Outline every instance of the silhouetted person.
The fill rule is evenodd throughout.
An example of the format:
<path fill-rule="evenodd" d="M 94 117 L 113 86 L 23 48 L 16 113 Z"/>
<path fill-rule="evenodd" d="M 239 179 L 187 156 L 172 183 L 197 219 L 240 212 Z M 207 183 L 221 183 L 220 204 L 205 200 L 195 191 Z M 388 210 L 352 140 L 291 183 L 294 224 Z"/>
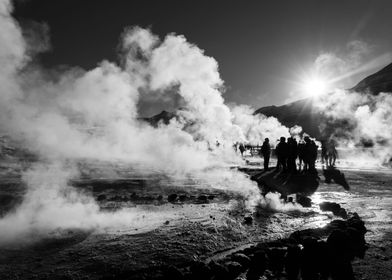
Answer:
<path fill-rule="evenodd" d="M 241 156 L 243 156 L 243 154 L 245 151 L 245 147 L 242 142 L 239 146 L 239 151 L 240 149 Z"/>
<path fill-rule="evenodd" d="M 305 143 L 302 141 L 301 140 L 297 147 L 299 162 L 299 170 L 305 169 Z"/>
<path fill-rule="evenodd" d="M 287 169 L 287 164 L 288 148 L 285 137 L 281 137 L 279 142 L 276 147 L 277 163 L 277 170 L 279 170 L 282 165 L 283 171 L 286 171 Z"/>
<path fill-rule="evenodd" d="M 309 153 L 310 160 L 309 167 L 311 170 L 315 170 L 315 163 L 317 159 L 317 155 L 318 147 L 313 140 L 310 143 L 310 155 Z"/>
<path fill-rule="evenodd" d="M 260 150 L 264 160 L 264 170 L 268 171 L 269 163 L 270 158 L 271 150 L 268 137 L 267 139 L 266 137 L 261 147 L 261 150 Z"/>
<path fill-rule="evenodd" d="M 325 140 L 322 140 L 321 143 L 321 163 L 324 164 L 324 161 L 327 165 L 328 163 L 327 146 L 327 144 Z"/>
<path fill-rule="evenodd" d="M 327 163 L 330 167 L 335 166 L 336 159 L 338 154 L 337 153 L 335 142 L 335 141 L 331 139 L 328 143 L 327 148 L 326 146 L 326 151 L 328 159 Z"/>
<path fill-rule="evenodd" d="M 305 136 L 304 139 L 303 155 L 304 167 L 304 171 L 308 171 L 310 169 L 311 163 L 311 149 L 312 151 L 311 143 L 311 139 L 307 136 Z"/>
<path fill-rule="evenodd" d="M 298 146 L 296 141 L 294 138 L 290 137 L 289 139 L 288 137 L 288 152 L 287 163 L 287 167 L 289 171 L 294 172 L 296 171 L 296 159 L 298 155 Z"/>

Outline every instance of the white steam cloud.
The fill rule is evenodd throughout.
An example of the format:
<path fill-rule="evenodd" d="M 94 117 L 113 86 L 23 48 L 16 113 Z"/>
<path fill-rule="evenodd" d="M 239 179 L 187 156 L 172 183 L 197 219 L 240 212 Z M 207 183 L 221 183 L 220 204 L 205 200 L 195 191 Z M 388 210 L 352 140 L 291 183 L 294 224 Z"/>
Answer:
<path fill-rule="evenodd" d="M 123 162 L 135 168 L 147 168 L 170 174 L 202 173 L 206 180 L 214 180 L 216 187 L 237 191 L 250 199 L 248 203 L 255 205 L 260 196 L 256 184 L 250 181 L 245 175 L 235 171 L 216 172 L 213 168 L 222 167 L 240 160 L 231 147 L 234 141 L 262 142 L 261 137 L 276 138 L 289 135 L 288 129 L 282 126 L 276 119 L 253 115 L 249 108 L 238 107 L 231 110 L 224 103 L 221 92 L 223 84 L 218 71 L 218 64 L 214 59 L 205 55 L 202 50 L 186 41 L 185 37 L 172 34 L 165 37 L 162 41 L 148 30 L 137 27 L 128 29 L 123 35 L 121 41 L 121 65 L 104 60 L 95 68 L 87 71 L 79 68 L 70 68 L 66 70 L 45 70 L 34 64 L 32 55 L 45 50 L 49 45 L 45 35 L 48 29 L 45 25 L 37 26 L 42 36 L 29 35 L 33 40 L 25 40 L 21 28 L 10 15 L 12 8 L 9 0 L 0 0 L 0 84 L 0 132 L 7 135 L 38 156 L 40 160 L 23 173 L 23 180 L 28 188 L 25 198 L 20 207 L 0 219 L 0 235 L 3 242 L 25 234 L 70 227 L 91 228 L 105 228 L 113 225 L 152 222 L 148 219 L 140 220 L 137 210 L 122 210 L 112 213 L 101 212 L 92 198 L 73 189 L 68 183 L 70 179 L 78 178 L 79 174 L 75 163 L 79 160 Z M 184 106 L 178 111 L 179 119 L 155 128 L 138 120 L 137 107 L 141 94 L 158 93 L 173 88 L 184 100 Z M 217 141 L 223 144 L 218 152 L 210 152 L 208 144 Z M 33 51 L 27 42 L 32 41 L 36 43 L 41 37 L 45 38 L 39 48 Z M 163 219 L 166 213 L 154 214 L 149 219 Z"/>

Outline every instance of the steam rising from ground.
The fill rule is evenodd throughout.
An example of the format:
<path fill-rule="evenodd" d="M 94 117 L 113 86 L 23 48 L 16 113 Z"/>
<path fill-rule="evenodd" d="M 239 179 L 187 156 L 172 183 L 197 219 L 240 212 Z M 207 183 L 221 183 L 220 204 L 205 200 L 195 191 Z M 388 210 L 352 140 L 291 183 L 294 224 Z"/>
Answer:
<path fill-rule="evenodd" d="M 332 137 L 337 138 L 343 147 L 360 149 L 360 155 L 355 155 L 358 161 L 366 165 L 372 162 L 384 163 L 388 163 L 392 156 L 392 130 L 389 128 L 392 121 L 392 95 L 389 93 L 381 93 L 377 95 L 364 94 L 342 90 L 337 90 L 327 95 L 321 97 L 316 104 L 327 117 L 327 126 L 332 127 L 334 132 L 326 131 Z"/>
<path fill-rule="evenodd" d="M 241 161 L 232 148 L 233 141 L 261 141 L 262 137 L 276 137 L 288 134 L 288 129 L 282 126 L 276 119 L 253 116 L 248 108 L 238 107 L 231 110 L 224 103 L 222 96 L 223 82 L 220 77 L 217 62 L 196 46 L 187 42 L 183 36 L 169 34 L 162 41 L 148 30 L 137 27 L 126 30 L 121 39 L 121 65 L 104 60 L 95 68 L 87 71 L 79 68 L 69 68 L 65 70 L 46 70 L 34 64 L 32 55 L 47 49 L 48 41 L 44 33 L 25 41 L 20 26 L 9 16 L 12 8 L 9 0 L 0 0 L 0 61 L 2 66 L 0 70 L 0 131 L 21 143 L 30 151 L 38 155 L 41 160 L 23 174 L 23 181 L 29 186 L 25 199 L 20 207 L 0 220 L 0 235 L 4 241 L 32 231 L 38 232 L 70 227 L 91 228 L 102 228 L 121 224 L 144 223 L 137 219 L 139 213 L 135 210 L 123 210 L 112 213 L 103 213 L 92 198 L 70 187 L 68 181 L 79 176 L 75 163 L 79 160 L 121 161 L 133 167 L 152 169 L 172 175 L 192 173 L 200 174 L 208 180 L 215 178 L 216 187 L 240 192 L 252 206 L 260 198 L 257 186 L 242 174 L 235 171 L 220 172 L 224 166 Z M 148 94 L 152 92 L 158 95 L 170 89 L 182 97 L 184 106 L 178 111 L 179 119 L 157 128 L 138 120 L 137 106 L 141 93 Z M 38 38 L 44 38 L 42 45 L 33 51 L 26 41 L 37 42 Z M 207 148 L 218 139 L 222 145 L 213 153 Z M 152 219 L 161 220 L 164 214 L 153 214 Z M 47 32 L 47 28 L 38 28 Z"/>
<path fill-rule="evenodd" d="M 342 157 L 355 158 L 354 164 L 361 166 L 369 166 L 369 162 L 378 165 L 384 163 L 388 163 L 392 155 L 392 131 L 389 127 L 392 119 L 392 97 L 391 93 L 381 93 L 377 95 L 373 95 L 369 93 L 360 93 L 349 90 L 334 89 L 328 94 L 323 95 L 316 98 L 314 104 L 325 116 L 326 120 L 321 129 L 325 137 L 331 137 L 337 139 L 342 149 Z M 378 69 L 391 59 L 391 54 L 387 53 L 372 59 L 376 46 L 370 45 L 363 41 L 355 40 L 348 43 L 343 51 L 337 52 L 327 52 L 320 55 L 315 61 L 314 65 L 317 73 L 326 79 L 332 84 L 348 87 L 351 87 L 358 81 L 352 78 L 359 79 L 357 74 L 375 69 Z M 358 151 L 353 154 L 354 148 Z M 351 153 L 347 151 L 351 149 Z"/>

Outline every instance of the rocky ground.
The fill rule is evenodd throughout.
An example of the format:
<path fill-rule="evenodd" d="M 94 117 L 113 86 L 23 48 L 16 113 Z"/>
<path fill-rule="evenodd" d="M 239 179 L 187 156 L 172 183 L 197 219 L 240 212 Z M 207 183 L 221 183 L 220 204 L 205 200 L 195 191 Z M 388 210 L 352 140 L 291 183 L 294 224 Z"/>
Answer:
<path fill-rule="evenodd" d="M 348 237 L 357 236 L 356 243 L 346 250 L 347 258 L 339 264 L 345 269 L 350 270 L 346 260 L 355 257 L 352 263 L 355 279 L 388 279 L 392 277 L 391 191 L 392 175 L 387 171 L 377 172 L 354 170 L 343 170 L 349 189 L 331 180 L 326 183 L 325 174 L 319 169 L 319 185 L 316 192 L 310 196 L 312 206 L 304 210 L 300 207 L 287 211 L 277 211 L 262 209 L 250 213 L 234 193 L 200 187 L 162 186 L 162 180 L 153 182 L 144 178 L 130 180 L 84 179 L 73 183 L 76 188 L 87 189 L 93 194 L 103 211 L 125 207 L 149 209 L 156 211 L 171 211 L 176 214 L 152 227 L 133 227 L 101 231 L 73 229 L 55 231 L 32 242 L 21 241 L 16 244 L 3 244 L 0 249 L 0 279 L 158 279 L 164 277 L 171 279 L 182 276 L 195 279 L 209 279 L 199 273 L 211 273 L 211 277 L 227 279 L 238 275 L 238 279 L 296 279 L 289 278 L 301 264 L 295 262 L 297 253 L 308 263 L 328 263 L 332 252 L 336 253 L 341 241 Z M 15 171 L 19 165 L 2 165 L 2 177 L 0 189 L 1 210 L 3 215 L 20 202 L 25 191 Z M 363 228 L 360 218 L 364 221 L 367 229 L 365 238 L 369 247 L 363 259 L 359 258 Z M 348 215 L 344 217 L 338 213 L 340 208 L 345 209 Z M 333 204 L 323 204 L 323 212 L 319 205 L 324 202 L 338 203 L 339 207 Z M 255 271 L 254 261 L 260 264 Z M 259 172 L 256 165 L 252 172 Z M 311 274 L 315 271 L 303 269 Z M 343 222 L 330 222 L 337 219 Z M 286 270 L 281 268 L 286 263 Z M 329 243 L 330 249 L 325 249 Z"/>

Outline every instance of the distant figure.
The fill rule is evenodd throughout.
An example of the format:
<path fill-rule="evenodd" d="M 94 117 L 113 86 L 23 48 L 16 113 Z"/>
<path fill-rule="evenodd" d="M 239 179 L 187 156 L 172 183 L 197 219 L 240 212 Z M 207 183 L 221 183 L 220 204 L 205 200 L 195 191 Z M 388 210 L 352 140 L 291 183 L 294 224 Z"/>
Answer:
<path fill-rule="evenodd" d="M 315 163 L 317 159 L 317 155 L 318 147 L 313 140 L 310 143 L 310 150 L 309 159 L 310 157 L 309 168 L 311 170 L 315 170 Z"/>
<path fill-rule="evenodd" d="M 298 146 L 296 141 L 294 138 L 290 137 L 289 139 L 288 137 L 288 144 L 287 142 L 288 148 L 287 167 L 290 172 L 296 172 L 296 159 L 298 155 Z"/>
<path fill-rule="evenodd" d="M 338 155 L 336 148 L 336 145 L 334 140 L 332 138 L 328 143 L 327 148 L 326 146 L 327 161 L 327 165 L 331 167 L 335 166 L 336 159 Z"/>
<path fill-rule="evenodd" d="M 241 144 L 240 142 L 239 148 L 241 155 L 243 158 L 243 154 L 245 151 L 245 147 L 242 142 Z"/>
<path fill-rule="evenodd" d="M 238 144 L 236 141 L 233 145 L 233 150 L 234 148 L 235 153 L 237 153 L 238 145 Z"/>
<path fill-rule="evenodd" d="M 297 147 L 299 162 L 299 170 L 305 169 L 305 143 L 304 141 L 300 141 Z"/>
<path fill-rule="evenodd" d="M 277 170 L 279 170 L 282 165 L 283 171 L 287 171 L 287 164 L 288 148 L 285 137 L 281 137 L 279 142 L 276 147 L 276 153 L 278 161 L 277 162 Z"/>
<path fill-rule="evenodd" d="M 261 147 L 261 150 L 260 150 L 264 160 L 264 170 L 266 171 L 268 170 L 270 157 L 271 150 L 268 137 L 267 139 L 266 137 Z"/>
<path fill-rule="evenodd" d="M 324 164 L 324 161 L 327 165 L 328 163 L 327 146 L 327 144 L 325 140 L 322 140 L 321 143 L 321 163 Z"/>
<path fill-rule="evenodd" d="M 312 169 L 313 153 L 314 148 L 312 144 L 312 140 L 308 137 L 310 136 L 305 136 L 304 139 L 305 144 L 304 145 L 304 171 L 307 171 Z"/>

